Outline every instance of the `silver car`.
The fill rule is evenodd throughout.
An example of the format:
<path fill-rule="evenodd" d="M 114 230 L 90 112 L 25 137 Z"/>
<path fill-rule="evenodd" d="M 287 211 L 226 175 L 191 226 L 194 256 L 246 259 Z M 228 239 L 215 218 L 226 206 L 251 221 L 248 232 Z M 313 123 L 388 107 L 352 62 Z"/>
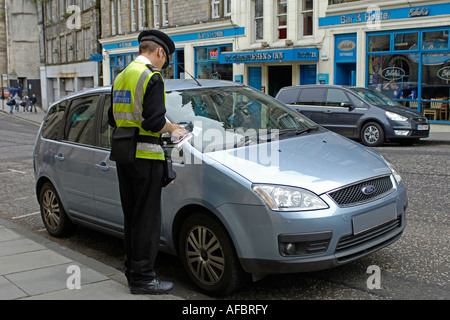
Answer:
<path fill-rule="evenodd" d="M 311 271 L 338 266 L 379 250 L 399 239 L 404 229 L 407 198 L 405 186 L 396 170 L 376 152 L 321 127 L 265 94 L 246 86 L 230 82 L 210 80 L 166 80 L 167 104 L 167 119 L 174 123 L 183 123 L 191 132 L 191 139 L 180 145 L 173 144 L 169 137 L 165 137 L 167 156 L 172 159 L 177 179 L 163 189 L 163 208 L 161 250 L 179 256 L 185 269 L 194 282 L 207 293 L 217 295 L 227 294 L 239 288 L 251 274 L 256 279 L 266 274 Z M 108 126 L 107 111 L 111 103 L 110 86 L 85 91 L 65 98 L 50 107 L 39 132 L 34 151 L 36 190 L 43 221 L 49 233 L 54 236 L 67 236 L 80 224 L 120 237 L 123 235 L 123 221 L 115 163 L 109 159 L 112 128 Z"/>

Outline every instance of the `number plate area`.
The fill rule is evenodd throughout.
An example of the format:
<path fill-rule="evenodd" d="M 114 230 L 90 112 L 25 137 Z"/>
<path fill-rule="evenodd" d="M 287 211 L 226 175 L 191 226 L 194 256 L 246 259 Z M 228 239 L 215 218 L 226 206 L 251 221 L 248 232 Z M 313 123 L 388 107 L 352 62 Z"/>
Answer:
<path fill-rule="evenodd" d="M 352 221 L 353 225 L 353 234 L 356 235 L 376 227 L 385 223 L 393 220 L 397 218 L 396 202 L 391 204 L 353 217 Z"/>

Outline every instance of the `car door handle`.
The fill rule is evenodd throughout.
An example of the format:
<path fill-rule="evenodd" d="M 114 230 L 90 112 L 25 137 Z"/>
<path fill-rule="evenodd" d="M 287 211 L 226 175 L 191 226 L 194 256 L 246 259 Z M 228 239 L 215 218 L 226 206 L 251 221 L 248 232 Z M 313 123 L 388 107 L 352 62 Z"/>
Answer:
<path fill-rule="evenodd" d="M 64 157 L 61 153 L 59 154 L 54 156 L 55 159 L 60 162 L 64 161 L 65 158 Z"/>
<path fill-rule="evenodd" d="M 101 163 L 96 164 L 96 167 L 100 169 L 102 171 L 109 171 L 109 167 L 108 164 L 107 166 L 105 162 L 101 162 Z"/>
<path fill-rule="evenodd" d="M 326 110 L 325 112 L 326 114 L 330 114 L 333 112 L 330 110 Z"/>

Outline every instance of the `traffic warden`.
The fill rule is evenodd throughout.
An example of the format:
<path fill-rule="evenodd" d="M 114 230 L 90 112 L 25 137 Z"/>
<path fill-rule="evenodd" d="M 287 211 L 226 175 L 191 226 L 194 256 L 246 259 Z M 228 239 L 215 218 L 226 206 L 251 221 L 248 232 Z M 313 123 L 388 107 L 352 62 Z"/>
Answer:
<path fill-rule="evenodd" d="M 156 278 L 154 266 L 160 240 L 161 224 L 161 195 L 165 156 L 160 143 L 160 138 L 163 133 L 169 133 L 174 137 L 182 136 L 186 131 L 183 127 L 167 122 L 165 116 L 165 90 L 161 70 L 169 65 L 169 56 L 175 52 L 175 45 L 168 35 L 158 30 L 145 30 L 138 36 L 139 48 L 139 56 L 126 67 L 115 79 L 112 91 L 112 104 L 109 110 L 109 124 L 114 127 L 113 142 L 113 149 L 116 131 L 133 129 L 136 140 L 133 145 L 132 156 L 131 161 L 116 160 L 121 200 L 124 218 L 125 273 L 132 294 L 164 294 L 170 292 L 173 288 L 173 283 Z"/>

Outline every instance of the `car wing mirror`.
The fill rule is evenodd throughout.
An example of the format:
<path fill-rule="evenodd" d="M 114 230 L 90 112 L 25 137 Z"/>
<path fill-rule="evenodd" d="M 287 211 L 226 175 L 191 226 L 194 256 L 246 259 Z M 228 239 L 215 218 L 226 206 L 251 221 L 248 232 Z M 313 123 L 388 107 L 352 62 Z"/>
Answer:
<path fill-rule="evenodd" d="M 355 108 L 352 104 L 344 102 L 342 102 L 340 106 L 346 108 L 348 108 L 349 111 L 351 111 L 355 109 Z"/>

